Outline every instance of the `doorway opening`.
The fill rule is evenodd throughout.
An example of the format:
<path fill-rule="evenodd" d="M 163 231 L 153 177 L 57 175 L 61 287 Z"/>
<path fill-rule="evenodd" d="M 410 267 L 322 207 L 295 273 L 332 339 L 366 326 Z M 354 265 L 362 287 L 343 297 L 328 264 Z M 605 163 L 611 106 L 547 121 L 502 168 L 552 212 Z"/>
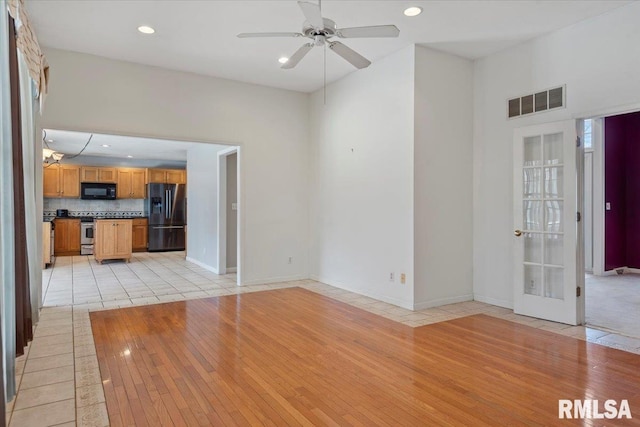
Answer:
<path fill-rule="evenodd" d="M 218 152 L 218 245 L 218 274 L 236 274 L 237 284 L 241 285 L 240 268 L 241 261 L 240 252 L 240 198 L 240 147 L 233 147 Z"/>
<path fill-rule="evenodd" d="M 640 112 L 585 118 L 583 127 L 584 155 L 584 225 L 586 320 L 588 326 L 615 332 L 640 339 L 640 196 L 640 143 Z"/>

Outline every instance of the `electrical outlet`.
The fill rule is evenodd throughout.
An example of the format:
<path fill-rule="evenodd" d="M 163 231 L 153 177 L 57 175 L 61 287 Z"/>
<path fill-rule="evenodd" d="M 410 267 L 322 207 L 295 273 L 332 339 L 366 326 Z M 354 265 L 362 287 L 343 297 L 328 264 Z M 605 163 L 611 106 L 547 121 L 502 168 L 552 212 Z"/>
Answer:
<path fill-rule="evenodd" d="M 406 276 L 403 272 L 400 277 L 400 282 L 401 284 L 405 284 L 406 282 Z"/>
<path fill-rule="evenodd" d="M 292 264 L 293 257 L 289 256 L 291 257 L 288 257 L 288 264 Z"/>
<path fill-rule="evenodd" d="M 389 275 L 389 280 L 390 282 L 394 282 L 394 274 L 392 271 Z"/>

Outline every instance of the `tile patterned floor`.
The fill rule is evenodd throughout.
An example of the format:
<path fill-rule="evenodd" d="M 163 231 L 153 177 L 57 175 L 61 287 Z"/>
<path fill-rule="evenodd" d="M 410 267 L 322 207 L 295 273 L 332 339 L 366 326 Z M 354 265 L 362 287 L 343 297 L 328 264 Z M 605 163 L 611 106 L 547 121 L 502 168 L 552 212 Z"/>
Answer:
<path fill-rule="evenodd" d="M 408 310 L 367 297 L 310 280 L 261 285 L 237 287 L 235 275 L 218 276 L 184 260 L 184 253 L 136 253 L 130 264 L 114 262 L 101 265 L 86 257 L 59 257 L 54 268 L 45 271 L 43 282 L 45 304 L 32 341 L 25 355 L 18 358 L 16 369 L 18 396 L 7 406 L 7 423 L 11 426 L 108 426 L 108 417 L 89 318 L 89 311 L 240 293 L 299 286 L 412 327 L 420 326 L 475 314 L 482 313 L 584 340 L 640 354 L 640 340 L 583 327 L 574 327 L 513 314 L 512 310 L 473 301 L 417 311 Z"/>

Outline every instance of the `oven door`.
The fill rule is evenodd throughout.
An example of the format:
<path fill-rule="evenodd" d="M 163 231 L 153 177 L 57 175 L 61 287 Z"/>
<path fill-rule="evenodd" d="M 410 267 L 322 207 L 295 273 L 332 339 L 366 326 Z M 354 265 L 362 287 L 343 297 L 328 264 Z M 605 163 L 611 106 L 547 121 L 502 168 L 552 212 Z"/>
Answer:
<path fill-rule="evenodd" d="M 81 245 L 92 245 L 94 242 L 94 223 L 92 222 L 90 223 L 81 223 Z"/>

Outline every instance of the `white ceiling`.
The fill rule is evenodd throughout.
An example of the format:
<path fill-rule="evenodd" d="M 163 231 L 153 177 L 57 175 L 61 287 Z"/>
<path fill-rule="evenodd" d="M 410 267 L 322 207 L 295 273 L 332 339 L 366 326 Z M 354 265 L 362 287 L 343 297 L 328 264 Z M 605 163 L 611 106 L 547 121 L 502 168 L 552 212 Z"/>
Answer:
<path fill-rule="evenodd" d="M 295 0 L 224 1 L 218 0 L 106 0 L 98 1 L 76 0 L 31 0 L 26 3 L 40 43 L 44 46 L 93 54 L 111 58 L 304 92 L 315 91 L 323 86 L 323 53 L 321 48 L 313 49 L 294 70 L 282 70 L 277 60 L 280 56 L 291 56 L 307 39 L 296 38 L 268 39 L 237 39 L 236 34 L 243 32 L 299 32 L 304 18 Z M 499 1 L 407 1 L 323 0 L 322 5 L 323 16 L 334 20 L 338 27 L 395 24 L 401 31 L 398 39 L 345 39 L 341 41 L 373 61 L 412 44 L 420 44 L 472 59 L 479 58 L 538 36 L 606 12 L 630 2 L 609 0 Z M 327 51 L 327 82 L 334 81 L 356 70 L 333 52 Z M 405 17 L 402 12 L 408 5 L 419 5 L 425 10 L 416 18 Z M 154 35 L 146 36 L 136 31 L 139 25 L 149 25 L 157 29 Z"/>
<path fill-rule="evenodd" d="M 115 158 L 126 158 L 130 154 L 133 159 L 152 160 L 187 161 L 187 150 L 200 143 L 157 139 L 132 137 L 91 133 L 46 129 L 46 138 L 48 147 L 55 151 L 64 153 L 67 158 L 80 153 L 85 144 L 91 139 L 89 143 L 81 154 L 83 156 L 91 156 Z M 110 147 L 102 147 L 103 144 L 110 145 Z"/>

